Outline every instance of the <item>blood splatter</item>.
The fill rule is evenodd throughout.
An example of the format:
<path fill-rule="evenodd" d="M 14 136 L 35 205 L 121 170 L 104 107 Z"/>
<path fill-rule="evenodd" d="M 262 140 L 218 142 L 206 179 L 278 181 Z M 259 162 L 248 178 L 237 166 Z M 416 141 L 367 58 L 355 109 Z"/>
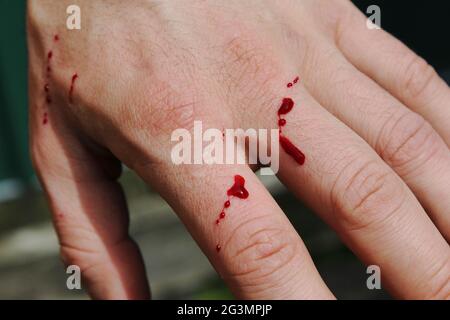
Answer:
<path fill-rule="evenodd" d="M 299 77 L 297 76 L 293 81 L 288 83 L 287 86 L 287 88 L 292 88 L 294 84 L 295 84 L 299 81 Z"/>
<path fill-rule="evenodd" d="M 283 135 L 282 131 L 282 127 L 284 127 L 287 123 L 286 119 L 280 117 L 283 115 L 287 115 L 294 107 L 294 101 L 290 98 L 283 98 L 283 99 L 277 113 L 278 115 L 279 136 L 279 140 L 280 144 L 284 151 L 292 157 L 298 164 L 303 165 L 305 161 L 305 156 L 302 151 L 295 146 L 287 137 Z M 298 82 L 298 76 L 294 81 L 294 82 Z"/>
<path fill-rule="evenodd" d="M 47 61 L 46 72 L 45 79 L 46 77 L 46 82 L 44 85 L 45 101 L 47 106 L 51 104 L 52 100 L 50 92 L 50 87 L 49 80 L 50 82 L 51 65 L 50 67 L 51 60 L 53 56 L 53 51 L 51 50 L 47 52 Z M 48 113 L 44 111 L 43 117 L 42 124 L 45 125 L 48 123 Z"/>
<path fill-rule="evenodd" d="M 245 199 L 248 198 L 249 194 L 246 188 L 245 187 L 245 180 L 242 176 L 238 175 L 237 174 L 234 178 L 234 183 L 232 187 L 227 191 L 227 195 L 231 197 L 237 197 L 241 199 Z"/>
<path fill-rule="evenodd" d="M 77 80 L 78 76 L 78 74 L 76 73 L 72 75 L 70 88 L 69 91 L 69 102 L 72 103 L 73 101 L 73 94 L 75 82 Z"/>
<path fill-rule="evenodd" d="M 44 125 L 48 123 L 48 116 L 47 112 L 44 112 L 42 124 L 43 122 Z"/>
<path fill-rule="evenodd" d="M 226 200 L 220 213 L 218 217 L 215 221 L 215 224 L 218 225 L 220 224 L 221 220 L 225 219 L 226 215 L 225 210 L 231 206 L 231 199 L 232 197 L 236 197 L 241 199 L 245 199 L 248 198 L 249 194 L 248 190 L 245 187 L 245 180 L 242 176 L 238 175 L 235 175 L 234 180 L 234 184 L 227 190 L 227 194 L 228 200 Z M 221 248 L 220 244 L 217 244 L 216 249 L 217 252 L 219 252 Z"/>
<path fill-rule="evenodd" d="M 43 87 L 44 89 L 46 106 L 48 107 L 52 102 L 51 91 L 50 81 L 52 68 L 51 67 L 51 61 L 53 57 L 53 51 L 49 50 L 46 55 L 47 59 L 46 69 L 45 80 L 46 81 Z M 45 110 L 42 122 L 44 125 L 48 123 L 48 114 Z M 56 43 L 59 39 L 59 35 L 54 35 L 53 39 Z"/>
<path fill-rule="evenodd" d="M 288 113 L 293 109 L 294 105 L 294 101 L 290 98 L 283 98 L 281 106 L 279 108 L 278 112 L 278 116 L 284 115 Z"/>

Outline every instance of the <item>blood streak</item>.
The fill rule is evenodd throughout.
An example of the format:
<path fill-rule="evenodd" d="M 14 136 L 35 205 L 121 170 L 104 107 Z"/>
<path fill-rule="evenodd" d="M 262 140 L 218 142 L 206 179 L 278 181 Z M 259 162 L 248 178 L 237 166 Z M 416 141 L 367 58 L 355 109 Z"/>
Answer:
<path fill-rule="evenodd" d="M 72 103 L 73 101 L 73 94 L 75 82 L 77 80 L 78 76 L 78 74 L 76 73 L 72 75 L 70 88 L 69 91 L 69 102 Z"/>
<path fill-rule="evenodd" d="M 46 77 L 46 82 L 44 85 L 45 101 L 48 106 L 52 103 L 51 93 L 50 95 L 50 87 L 49 80 L 50 82 L 51 65 L 50 67 L 51 60 L 53 56 L 53 51 L 51 50 L 47 52 L 47 61 L 46 72 L 45 79 Z M 44 125 L 48 123 L 48 113 L 44 112 L 43 118 L 42 122 Z"/>
<path fill-rule="evenodd" d="M 292 110 L 294 106 L 294 101 L 290 98 L 283 98 L 283 99 L 277 113 L 278 113 L 279 138 L 280 144 L 284 151 L 292 157 L 298 164 L 303 165 L 305 161 L 305 156 L 302 151 L 295 146 L 287 137 L 283 135 L 282 131 L 282 127 L 286 126 L 287 120 L 280 117 L 287 114 Z M 294 82 L 298 82 L 298 76 L 294 81 Z"/>
<path fill-rule="evenodd" d="M 297 148 L 288 138 L 280 134 L 279 138 L 280 144 L 284 151 L 292 157 L 295 161 L 301 165 L 303 165 L 305 161 L 305 156 L 302 152 L 302 151 Z"/>
<path fill-rule="evenodd" d="M 221 220 L 225 219 L 226 215 L 225 210 L 231 206 L 231 201 L 230 201 L 232 197 L 236 197 L 240 199 L 244 199 L 248 198 L 249 194 L 248 190 L 245 187 L 245 178 L 239 175 L 235 175 L 234 180 L 234 184 L 227 190 L 227 194 L 228 200 L 226 200 L 220 213 L 218 217 L 215 222 L 217 226 L 218 225 L 220 224 Z M 221 249 L 221 245 L 217 243 L 216 250 L 218 253 Z"/>
<path fill-rule="evenodd" d="M 46 73 L 45 75 L 46 81 L 44 85 L 45 100 L 47 105 L 47 108 L 52 102 L 50 81 L 52 68 L 51 67 L 51 61 L 53 57 L 53 50 L 48 50 L 47 55 Z M 43 118 L 42 122 L 44 125 L 48 123 L 48 113 L 44 112 Z M 52 37 L 54 42 L 58 42 L 59 38 L 58 34 L 56 34 Z"/>

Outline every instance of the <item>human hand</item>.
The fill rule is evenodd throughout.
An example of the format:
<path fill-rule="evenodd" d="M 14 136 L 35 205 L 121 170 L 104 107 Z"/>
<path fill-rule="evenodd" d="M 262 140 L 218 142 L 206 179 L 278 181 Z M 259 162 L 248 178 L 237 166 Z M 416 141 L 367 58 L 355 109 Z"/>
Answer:
<path fill-rule="evenodd" d="M 301 239 L 274 200 L 247 165 L 174 165 L 171 159 L 171 133 L 178 128 L 192 129 L 194 119 L 211 128 L 277 129 L 280 101 L 287 97 L 296 104 L 284 118 L 283 134 L 306 155 L 303 166 L 281 149 L 278 177 L 297 196 L 304 201 L 335 229 L 347 245 L 366 263 L 380 265 L 384 286 L 399 298 L 448 298 L 450 294 L 450 250 L 447 242 L 450 238 L 450 92 L 448 87 L 425 62 L 383 31 L 366 29 L 366 19 L 350 2 L 333 0 L 265 1 L 133 1 L 77 1 L 82 10 L 83 25 L 80 31 L 65 30 L 65 10 L 71 1 L 46 1 L 28 2 L 28 36 L 30 76 L 30 126 L 33 163 L 48 197 L 61 246 L 61 253 L 66 263 L 79 265 L 93 298 L 146 298 L 150 296 L 141 256 L 137 247 L 128 235 L 128 214 L 124 197 L 117 181 L 122 161 L 160 193 L 174 209 L 234 294 L 240 298 L 281 299 L 334 298 L 320 277 Z M 249 198 L 228 197 L 227 192 L 237 175 L 244 177 Z M 227 200 L 231 201 L 225 220 L 215 223 Z"/>

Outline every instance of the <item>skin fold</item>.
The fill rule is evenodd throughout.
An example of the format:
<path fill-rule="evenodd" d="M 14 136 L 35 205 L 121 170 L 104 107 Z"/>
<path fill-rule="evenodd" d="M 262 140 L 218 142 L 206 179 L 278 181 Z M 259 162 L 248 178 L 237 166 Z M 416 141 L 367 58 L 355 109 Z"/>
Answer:
<path fill-rule="evenodd" d="M 248 299 L 335 299 L 321 278 L 303 242 L 277 204 L 252 171 L 258 168 L 245 165 L 173 165 L 170 158 L 172 131 L 178 128 L 192 129 L 195 120 L 201 120 L 206 128 L 278 129 L 277 111 L 282 98 L 288 96 L 296 102 L 282 131 L 306 156 L 305 164 L 300 166 L 281 150 L 278 178 L 298 197 L 334 228 L 344 242 L 366 263 L 380 265 L 383 284 L 395 297 L 410 299 L 450 299 L 450 150 L 450 89 L 426 62 L 384 31 L 367 29 L 365 17 L 347 0 L 154 1 L 150 0 L 122 1 L 118 0 L 98 1 L 78 0 L 82 15 L 82 30 L 67 30 L 65 23 L 68 0 L 28 1 L 28 18 L 30 145 L 34 166 L 48 198 L 64 262 L 79 265 L 91 296 L 100 299 L 143 299 L 151 297 L 141 254 L 128 233 L 129 218 L 125 199 L 118 181 L 122 162 L 159 192 L 175 211 L 236 297 Z M 233 200 L 219 231 L 214 223 L 236 174 L 243 177 L 250 196 L 244 201 Z M 285 85 L 297 76 L 301 80 L 290 88 Z M 219 255 L 215 249 L 218 239 L 223 244 Z"/>

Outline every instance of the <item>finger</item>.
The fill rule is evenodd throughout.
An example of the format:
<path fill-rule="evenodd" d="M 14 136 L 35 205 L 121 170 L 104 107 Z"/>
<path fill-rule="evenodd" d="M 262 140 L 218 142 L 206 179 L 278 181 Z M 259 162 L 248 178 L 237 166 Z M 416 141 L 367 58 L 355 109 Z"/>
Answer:
<path fill-rule="evenodd" d="M 106 299 L 144 299 L 150 296 L 142 258 L 138 248 L 128 234 L 128 213 L 122 190 L 116 179 L 120 173 L 120 163 L 113 162 L 107 157 L 96 156 L 81 145 L 77 139 L 61 129 L 53 115 L 52 110 L 48 110 L 48 121 L 44 125 L 35 110 L 31 115 L 32 148 L 33 162 L 50 203 L 54 223 L 60 243 L 62 258 L 67 265 L 76 265 L 80 267 L 82 277 L 86 282 L 88 291 L 93 298 Z"/>
<path fill-rule="evenodd" d="M 450 270 L 450 251 L 448 245 L 407 187 L 364 141 L 326 111 L 299 85 L 287 93 L 295 102 L 294 108 L 285 118 L 287 122 L 283 129 L 283 134 L 302 150 L 307 157 L 302 167 L 285 152 L 280 151 L 280 166 L 279 177 L 297 196 L 304 200 L 335 228 L 341 237 L 365 263 L 379 265 L 384 280 L 383 286 L 391 290 L 393 294 L 404 298 L 445 297 L 450 293 L 448 277 Z M 273 127 L 277 122 L 276 113 L 279 106 L 275 104 L 273 118 L 265 116 L 258 120 L 266 122 L 266 127 Z"/>
<path fill-rule="evenodd" d="M 398 40 L 382 30 L 376 30 L 368 29 L 366 25 L 366 17 L 352 6 L 343 20 L 339 24 L 336 41 L 339 47 L 348 59 L 360 70 L 369 76 L 414 111 L 420 114 L 430 122 L 450 147 L 450 90 L 448 86 L 425 60 L 419 57 Z"/>
<path fill-rule="evenodd" d="M 246 166 L 225 165 L 221 166 L 174 166 L 170 164 L 153 165 L 135 168 L 146 181 L 152 182 L 159 191 L 178 214 L 209 259 L 236 297 L 247 299 L 329 299 L 333 297 L 318 273 L 307 250 L 297 233 L 276 203 L 251 170 Z M 245 179 L 244 187 L 248 192 L 248 198 L 242 198 L 227 195 L 227 191 L 235 184 L 235 175 L 239 175 Z M 225 205 L 225 201 L 230 201 L 229 206 Z M 220 213 L 225 212 L 222 219 Z"/>
<path fill-rule="evenodd" d="M 422 117 L 406 107 L 377 84 L 350 64 L 340 52 L 325 44 L 317 49 L 317 62 L 320 67 L 318 72 L 304 74 L 305 84 L 310 92 L 321 104 L 369 143 L 372 147 L 382 158 L 407 184 L 418 198 L 443 235 L 450 241 L 450 198 L 447 191 L 450 187 L 450 152 L 446 144 L 429 123 Z M 325 56 L 319 52 L 334 52 Z"/>

